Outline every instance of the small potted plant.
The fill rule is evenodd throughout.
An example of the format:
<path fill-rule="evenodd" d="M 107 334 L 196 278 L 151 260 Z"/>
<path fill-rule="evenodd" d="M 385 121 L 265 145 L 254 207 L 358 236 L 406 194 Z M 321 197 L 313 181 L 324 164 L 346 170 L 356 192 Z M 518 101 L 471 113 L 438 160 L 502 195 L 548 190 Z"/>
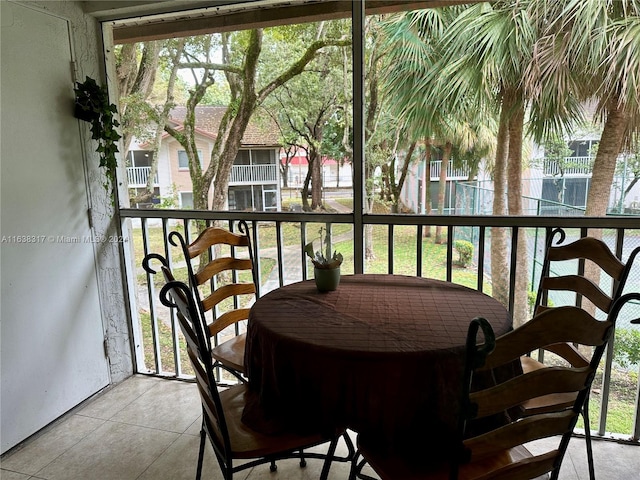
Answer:
<path fill-rule="evenodd" d="M 313 242 L 308 243 L 305 247 L 305 251 L 311 260 L 314 266 L 314 276 L 317 287 L 319 291 L 323 292 L 336 290 L 340 281 L 340 267 L 343 260 L 342 254 L 335 251 L 331 254 L 331 244 L 329 234 L 325 235 L 323 241 L 323 234 L 324 228 L 320 228 L 320 241 L 325 247 L 325 251 L 318 250 L 314 250 Z"/>

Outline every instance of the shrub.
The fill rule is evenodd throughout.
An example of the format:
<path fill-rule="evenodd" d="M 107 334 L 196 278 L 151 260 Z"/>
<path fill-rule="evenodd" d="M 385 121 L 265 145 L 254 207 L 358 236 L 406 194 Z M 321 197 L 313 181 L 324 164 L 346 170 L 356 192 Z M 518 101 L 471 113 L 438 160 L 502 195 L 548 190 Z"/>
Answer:
<path fill-rule="evenodd" d="M 460 266 L 466 267 L 470 265 L 473 255 L 473 250 L 474 248 L 472 243 L 468 241 L 464 240 L 456 240 L 454 243 L 454 247 L 458 253 L 459 257 L 458 262 Z"/>
<path fill-rule="evenodd" d="M 616 330 L 615 335 L 614 362 L 623 368 L 627 368 L 640 364 L 640 331 L 631 329 L 620 328 Z"/>

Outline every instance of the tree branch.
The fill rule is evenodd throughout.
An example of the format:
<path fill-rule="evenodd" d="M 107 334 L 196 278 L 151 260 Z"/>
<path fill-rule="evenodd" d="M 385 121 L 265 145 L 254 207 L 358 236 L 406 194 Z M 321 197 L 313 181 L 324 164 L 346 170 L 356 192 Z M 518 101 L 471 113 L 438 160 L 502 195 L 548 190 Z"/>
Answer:
<path fill-rule="evenodd" d="M 294 63 L 288 70 L 284 72 L 269 83 L 261 90 L 258 92 L 257 99 L 258 103 L 260 103 L 274 90 L 285 83 L 292 78 L 302 72 L 307 64 L 311 62 L 318 51 L 325 47 L 332 46 L 347 46 L 351 45 L 351 40 L 347 39 L 340 39 L 336 40 L 319 40 L 312 43 L 299 60 Z"/>
<path fill-rule="evenodd" d="M 242 68 L 226 64 L 213 63 L 204 61 L 195 61 L 191 62 L 182 62 L 177 66 L 181 69 L 190 69 L 199 68 L 211 70 L 216 70 L 234 73 L 238 74 L 242 74 L 243 70 Z"/>

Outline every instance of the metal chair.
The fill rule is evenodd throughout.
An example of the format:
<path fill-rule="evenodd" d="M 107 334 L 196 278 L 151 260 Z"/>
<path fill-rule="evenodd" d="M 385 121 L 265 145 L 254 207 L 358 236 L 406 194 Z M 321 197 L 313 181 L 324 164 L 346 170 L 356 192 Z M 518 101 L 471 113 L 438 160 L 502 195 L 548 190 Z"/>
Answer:
<path fill-rule="evenodd" d="M 473 479 L 507 479 L 511 480 L 543 478 L 550 472 L 552 479 L 557 479 L 561 464 L 575 425 L 607 343 L 613 332 L 619 311 L 627 301 L 640 299 L 640 294 L 633 293 L 623 296 L 615 302 L 607 319 L 599 322 L 585 311 L 575 306 L 565 306 L 545 311 L 514 331 L 495 339 L 490 325 L 484 318 L 476 318 L 471 322 L 467 336 L 465 370 L 457 443 L 452 446 L 452 459 L 435 464 L 426 464 L 423 459 L 405 458 L 400 454 L 381 452 L 373 439 L 358 436 L 358 453 L 352 464 L 351 478 L 373 478 L 361 473 L 367 462 L 383 480 L 400 479 L 406 480 Z M 471 391 L 471 383 L 475 374 L 491 370 L 514 361 L 527 352 L 558 343 L 566 342 L 595 347 L 591 360 L 584 367 L 557 366 L 535 370 L 506 380 L 493 386 Z M 519 408 L 528 400 L 558 393 L 572 393 L 575 399 L 569 408 L 559 405 L 542 413 L 532 413 L 527 416 L 505 415 L 502 423 L 488 426 L 486 430 L 475 432 L 470 427 L 473 422 Z M 524 445 L 540 439 L 549 439 L 537 446 L 535 455 Z M 478 331 L 483 332 L 483 343 L 478 344 Z"/>
<path fill-rule="evenodd" d="M 241 419 L 244 407 L 251 395 L 246 384 L 239 384 L 219 392 L 214 375 L 214 366 L 211 355 L 211 345 L 206 324 L 202 322 L 191 289 L 182 282 L 173 281 L 165 284 L 160 293 L 160 299 L 165 306 L 177 308 L 179 324 L 186 341 L 188 354 L 195 372 L 197 386 L 201 397 L 203 416 L 196 476 L 196 480 L 201 477 L 205 443 L 208 436 L 225 480 L 231 480 L 236 472 L 250 468 L 260 464 L 271 463 L 271 470 L 275 471 L 275 460 L 286 458 L 301 458 L 300 466 L 306 466 L 306 461 L 302 455 L 302 450 L 329 442 L 328 454 L 312 453 L 305 453 L 305 458 L 315 458 L 325 460 L 320 479 L 327 479 L 332 460 L 351 461 L 352 447 L 345 433 L 345 439 L 350 451 L 349 457 L 335 457 L 336 446 L 339 438 L 344 432 L 336 432 L 330 435 L 320 434 L 300 435 L 290 432 L 286 432 L 274 435 L 264 435 L 246 426 Z M 251 460 L 235 466 L 234 460 Z"/>
<path fill-rule="evenodd" d="M 257 277 L 254 269 L 253 252 L 248 226 L 245 221 L 239 221 L 237 233 L 218 227 L 207 227 L 189 246 L 182 235 L 176 231 L 170 233 L 168 239 L 172 245 L 181 247 L 187 266 L 189 282 L 194 294 L 199 312 L 203 319 L 210 318 L 207 322 L 209 335 L 215 339 L 212 354 L 216 367 L 220 367 L 231 373 L 241 381 L 246 381 L 244 361 L 246 334 L 240 330 L 240 325 L 248 319 L 250 305 L 257 295 Z M 218 343 L 219 334 L 231 337 Z M 193 268 L 196 261 L 199 261 L 199 268 Z"/>
<path fill-rule="evenodd" d="M 582 307 L 582 299 L 587 299 L 598 309 L 606 315 L 610 314 L 613 304 L 622 294 L 631 268 L 640 250 L 640 246 L 632 251 L 626 264 L 620 261 L 603 241 L 592 237 L 584 237 L 562 246 L 567 234 L 561 229 L 556 227 L 549 235 L 542 273 L 534 309 L 534 316 L 557 305 L 549 301 L 549 292 L 563 292 L 569 303 Z M 537 360 L 531 356 L 524 356 L 521 360 L 523 370 L 527 372 L 542 368 L 561 359 L 578 368 L 590 362 L 587 356 L 569 343 L 563 342 L 539 351 Z M 569 392 L 544 398 L 532 400 L 525 405 L 526 413 L 543 411 L 548 408 L 555 408 L 554 404 L 558 403 L 570 406 L 575 399 Z M 587 454 L 590 479 L 595 480 L 595 472 L 592 449 L 588 397 L 584 404 L 582 415 L 584 420 Z M 600 270 L 596 281 L 585 276 L 586 261 L 592 262 Z M 599 284 L 611 282 L 610 294 L 604 292 Z M 577 267 L 570 271 L 564 262 L 569 261 L 577 262 Z M 553 360 L 545 359 L 545 352 L 551 352 L 556 355 Z"/>

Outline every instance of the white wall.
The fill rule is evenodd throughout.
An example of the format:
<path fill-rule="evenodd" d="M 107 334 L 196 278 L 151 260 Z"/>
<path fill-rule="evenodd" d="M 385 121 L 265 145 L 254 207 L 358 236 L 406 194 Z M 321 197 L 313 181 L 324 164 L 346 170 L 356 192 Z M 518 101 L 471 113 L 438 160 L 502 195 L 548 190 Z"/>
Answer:
<path fill-rule="evenodd" d="M 83 15 L 78 2 L 2 2 L 2 120 L 2 234 L 5 239 L 2 246 L 2 452 L 11 447 L 111 382 L 119 382 L 132 374 L 131 350 L 118 243 L 94 239 L 119 237 L 111 197 L 103 186 L 105 179 L 99 168 L 88 125 L 73 118 L 73 77 L 71 65 L 72 50 L 76 56 L 77 80 L 89 75 L 102 82 L 98 24 Z M 105 358 L 103 341 L 106 337 L 109 359 Z M 88 208 L 92 210 L 93 230 L 88 219 Z M 28 243 L 17 240 L 24 237 L 39 240 Z M 64 241 L 63 237 L 78 240 L 78 244 Z"/>
<path fill-rule="evenodd" d="M 104 242 L 96 246 L 96 256 L 101 308 L 107 343 L 112 383 L 118 383 L 133 374 L 132 352 L 125 294 L 121 264 L 121 246 L 116 242 Z M 82 1 L 39 1 L 20 2 L 68 19 L 71 23 L 72 31 L 72 42 L 75 52 L 77 77 L 83 81 L 87 75 L 106 85 L 103 58 L 101 25 L 93 18 L 84 14 Z M 85 130 L 83 138 L 85 143 L 84 149 L 88 167 L 88 185 L 92 210 L 94 232 L 97 237 L 116 238 L 120 235 L 120 226 L 114 212 L 114 208 L 110 194 L 104 189 L 105 177 L 103 171 L 98 166 L 99 162 L 89 129 L 89 125 L 83 122 Z M 120 170 L 119 176 L 126 181 L 119 184 L 121 204 L 128 203 L 125 163 L 124 158 L 119 159 Z"/>

